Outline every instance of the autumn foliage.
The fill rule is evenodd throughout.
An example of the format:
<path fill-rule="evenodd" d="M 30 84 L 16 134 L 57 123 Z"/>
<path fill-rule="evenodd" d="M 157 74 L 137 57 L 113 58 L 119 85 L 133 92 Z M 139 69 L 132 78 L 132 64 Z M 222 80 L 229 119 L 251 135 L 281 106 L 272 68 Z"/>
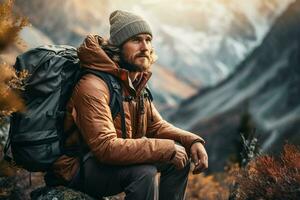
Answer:
<path fill-rule="evenodd" d="M 21 17 L 14 14 L 13 9 L 13 3 L 15 3 L 11 0 L 7 0 L 4 4 L 0 4 L 0 52 L 13 43 L 17 41 L 18 35 L 22 28 L 29 24 L 27 18 Z"/>
<path fill-rule="evenodd" d="M 8 64 L 3 60 L 1 56 L 3 52 L 7 49 L 12 47 L 19 43 L 18 35 L 20 31 L 23 27 L 27 25 L 27 19 L 16 15 L 13 10 L 13 0 L 9 0 L 2 3 L 0 3 L 0 70 L 1 74 L 0 79 L 0 134 L 5 128 L 5 124 L 7 121 L 7 117 L 11 115 L 12 113 L 17 111 L 21 111 L 25 109 L 24 104 L 21 98 L 18 93 L 18 91 L 24 89 L 24 82 L 28 75 L 27 71 L 16 72 L 13 67 Z M 25 186 L 23 186 L 24 180 L 24 175 L 16 175 L 21 172 L 19 170 L 2 159 L 0 162 L 0 199 L 25 199 L 23 189 L 24 191 Z M 0 140 L 0 146 L 1 154 L 0 158 L 3 156 L 2 151 L 2 144 L 4 139 L 5 139 L 4 135 L 1 135 Z"/>
<path fill-rule="evenodd" d="M 239 200 L 262 199 L 267 200 L 282 200 L 280 199 L 289 200 L 294 200 L 300 198 L 300 150 L 295 146 L 287 144 L 285 145 L 282 153 L 279 157 L 265 156 L 261 156 L 250 162 L 246 168 L 238 175 L 236 180 L 238 187 L 236 195 L 236 199 Z"/>
<path fill-rule="evenodd" d="M 272 156 L 266 155 L 258 156 L 248 163 L 244 168 L 240 168 L 237 164 L 231 166 L 222 173 L 205 176 L 206 175 L 193 176 L 192 174 L 189 178 L 189 182 L 187 192 L 187 199 L 196 200 L 294 200 L 299 199 L 300 195 L 300 149 L 294 145 L 286 144 L 280 156 Z"/>
<path fill-rule="evenodd" d="M 295 200 L 300 198 L 300 151 L 298 147 L 286 143 L 282 152 L 279 156 L 262 155 L 254 157 L 246 151 L 249 158 L 253 158 L 244 168 L 237 164 L 233 164 L 229 166 L 221 173 L 206 175 L 202 174 L 198 175 L 190 175 L 188 185 L 186 196 L 186 200 L 282 200 Z M 10 66 L 0 59 L 0 69 L 1 73 L 0 80 L 0 123 L 5 122 L 6 117 L 12 113 L 17 111 L 21 111 L 25 109 L 22 100 L 19 96 L 17 90 L 24 89 L 24 82 L 29 75 L 26 71 L 17 72 Z M 0 53 L 11 44 L 17 42 L 19 32 L 28 23 L 26 18 L 17 16 L 13 11 L 13 1 L 9 0 L 4 3 L 0 4 Z M 24 172 L 17 176 L 15 174 L 16 170 L 11 168 L 6 162 L 0 161 L 0 176 L 12 176 L 7 179 L 0 179 L 0 198 L 12 197 L 11 199 L 15 199 L 23 197 L 24 190 L 32 186 L 27 184 L 26 177 Z M 37 176 L 36 180 L 36 185 L 41 182 L 41 176 Z"/>
<path fill-rule="evenodd" d="M 190 174 L 189 179 L 187 190 L 186 199 L 191 200 L 228 200 L 235 185 L 236 177 L 236 173 L 237 175 L 240 169 L 240 168 L 238 164 L 233 164 L 225 168 L 225 172 L 221 173 L 217 173 L 209 175 L 199 174 L 201 175 L 194 175 Z"/>
<path fill-rule="evenodd" d="M 17 94 L 16 89 L 23 89 L 23 82 L 28 75 L 26 72 L 17 72 L 10 66 L 1 60 L 0 65 L 1 74 L 0 79 L 0 123 L 3 124 L 5 117 L 16 111 L 20 111 L 24 109 L 23 103 L 21 99 Z M 0 53 L 18 40 L 18 36 L 19 32 L 23 27 L 27 25 L 27 19 L 22 17 L 16 16 L 13 11 L 13 1 L 9 0 L 4 3 L 0 5 Z"/>

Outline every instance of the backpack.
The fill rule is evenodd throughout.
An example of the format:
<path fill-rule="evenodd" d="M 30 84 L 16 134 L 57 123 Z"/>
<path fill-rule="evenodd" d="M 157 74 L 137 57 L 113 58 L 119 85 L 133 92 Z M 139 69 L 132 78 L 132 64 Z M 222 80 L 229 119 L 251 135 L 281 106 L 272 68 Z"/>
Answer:
<path fill-rule="evenodd" d="M 64 154 L 73 154 L 63 147 L 67 136 L 64 132 L 64 118 L 66 111 L 66 105 L 72 93 L 73 88 L 83 75 L 90 73 L 94 74 L 104 80 L 109 88 L 111 97 L 110 106 L 113 118 L 120 112 L 122 125 L 122 137 L 126 137 L 125 119 L 122 101 L 121 85 L 115 77 L 107 73 L 88 69 L 83 70 L 80 66 L 76 48 L 64 45 L 49 45 L 32 49 L 18 56 L 14 66 L 17 71 L 28 70 L 30 75 L 25 84 L 25 90 L 21 92 L 21 96 L 25 102 L 26 110 L 24 113 L 18 112 L 12 114 L 10 121 L 10 126 L 8 139 L 4 151 L 6 160 L 12 160 L 19 166 L 31 172 L 43 171 L 47 171 L 55 160 Z M 8 150 L 10 146 L 12 158 L 8 156 Z"/>

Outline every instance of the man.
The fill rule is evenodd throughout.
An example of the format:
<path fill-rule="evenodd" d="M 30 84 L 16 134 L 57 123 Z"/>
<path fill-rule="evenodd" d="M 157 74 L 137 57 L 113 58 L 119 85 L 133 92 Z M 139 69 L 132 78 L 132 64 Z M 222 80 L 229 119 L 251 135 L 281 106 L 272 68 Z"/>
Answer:
<path fill-rule="evenodd" d="M 56 176 L 64 181 L 65 185 L 82 190 L 86 193 L 95 197 L 109 196 L 125 191 L 126 199 L 139 200 L 154 199 L 154 178 L 157 172 L 161 172 L 159 192 L 159 199 L 183 199 L 190 167 L 189 155 L 196 166 L 193 171 L 196 174 L 207 168 L 207 155 L 203 146 L 204 142 L 202 138 L 194 134 L 175 127 L 162 119 L 152 102 L 144 96 L 146 84 L 151 75 L 150 68 L 154 61 L 154 54 L 152 46 L 152 32 L 147 22 L 140 17 L 128 12 L 117 10 L 110 15 L 110 38 L 108 42 L 98 36 L 92 35 L 88 36 L 78 50 L 78 55 L 82 67 L 108 73 L 114 76 L 121 82 L 123 96 L 130 100 L 122 102 L 125 114 L 126 138 L 122 138 L 122 118 L 120 114 L 113 118 L 109 107 L 110 97 L 109 87 L 104 80 L 92 74 L 84 75 L 76 86 L 67 107 L 68 113 L 65 120 L 65 129 L 68 130 L 75 124 L 77 128 L 74 132 L 68 135 L 66 146 L 83 143 L 91 153 L 80 166 L 78 158 L 70 157 L 65 155 L 61 157 L 54 163 L 53 171 Z M 79 169 L 82 165 L 84 177 L 80 176 Z"/>

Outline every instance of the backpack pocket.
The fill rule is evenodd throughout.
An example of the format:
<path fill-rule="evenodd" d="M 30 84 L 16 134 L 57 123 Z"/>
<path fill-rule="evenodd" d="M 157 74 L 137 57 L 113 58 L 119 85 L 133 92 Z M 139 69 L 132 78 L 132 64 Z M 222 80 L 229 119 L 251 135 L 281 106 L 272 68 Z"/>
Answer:
<path fill-rule="evenodd" d="M 36 171 L 47 171 L 49 168 L 58 157 L 61 156 L 60 139 L 56 136 L 50 137 L 39 140 L 33 140 L 29 141 L 23 140 L 16 141 L 16 140 L 11 142 L 12 152 L 15 161 L 17 165 L 19 165 L 29 171 L 35 172 Z M 52 132 L 56 130 L 51 130 L 52 133 L 47 133 L 50 135 L 57 135 Z M 35 135 L 39 133 L 37 133 L 30 133 Z M 45 131 L 42 133 L 45 134 Z"/>

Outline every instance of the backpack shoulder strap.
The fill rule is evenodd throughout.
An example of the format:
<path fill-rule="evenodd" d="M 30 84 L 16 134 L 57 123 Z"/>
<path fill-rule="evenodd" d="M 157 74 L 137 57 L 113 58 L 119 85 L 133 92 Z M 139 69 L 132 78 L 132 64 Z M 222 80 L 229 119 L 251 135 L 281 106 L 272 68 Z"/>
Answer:
<path fill-rule="evenodd" d="M 149 99 L 151 101 L 153 101 L 153 96 L 149 87 L 147 86 L 149 85 L 146 85 L 145 90 L 145 97 Z"/>
<path fill-rule="evenodd" d="M 123 105 L 123 100 L 122 89 L 121 85 L 117 79 L 117 78 L 110 74 L 104 72 L 88 69 L 82 69 L 82 76 L 89 73 L 93 74 L 104 80 L 108 87 L 109 87 L 110 95 L 110 102 L 109 104 L 111 111 L 113 119 L 115 118 L 118 113 L 120 113 L 121 117 L 122 136 L 125 140 L 126 136 L 126 130 L 125 115 Z"/>

